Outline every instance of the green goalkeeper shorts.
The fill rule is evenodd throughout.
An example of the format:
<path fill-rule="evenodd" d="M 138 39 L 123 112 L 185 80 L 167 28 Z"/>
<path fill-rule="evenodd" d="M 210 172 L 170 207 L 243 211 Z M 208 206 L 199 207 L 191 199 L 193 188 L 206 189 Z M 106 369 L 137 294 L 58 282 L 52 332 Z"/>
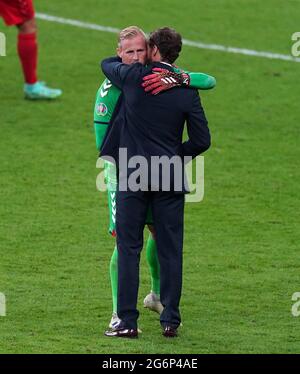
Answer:
<path fill-rule="evenodd" d="M 109 222 L 109 232 L 112 236 L 116 237 L 116 201 L 117 181 L 116 168 L 114 164 L 106 161 L 104 163 L 104 170 L 105 182 L 107 187 L 108 197 Z M 147 214 L 146 221 L 145 223 L 153 225 L 152 211 L 149 207 Z"/>

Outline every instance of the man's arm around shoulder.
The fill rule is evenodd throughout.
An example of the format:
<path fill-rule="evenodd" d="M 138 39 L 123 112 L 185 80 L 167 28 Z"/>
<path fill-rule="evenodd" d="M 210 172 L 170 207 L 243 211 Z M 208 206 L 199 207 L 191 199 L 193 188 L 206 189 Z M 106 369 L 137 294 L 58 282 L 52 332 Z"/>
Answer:
<path fill-rule="evenodd" d="M 106 77 L 116 86 L 120 89 L 122 89 L 126 81 L 131 74 L 137 75 L 137 70 L 143 68 L 143 64 L 137 63 L 130 65 L 123 64 L 119 57 L 109 57 L 111 58 L 104 59 L 101 63 L 101 68 Z M 128 73 L 132 72 L 132 74 Z"/>

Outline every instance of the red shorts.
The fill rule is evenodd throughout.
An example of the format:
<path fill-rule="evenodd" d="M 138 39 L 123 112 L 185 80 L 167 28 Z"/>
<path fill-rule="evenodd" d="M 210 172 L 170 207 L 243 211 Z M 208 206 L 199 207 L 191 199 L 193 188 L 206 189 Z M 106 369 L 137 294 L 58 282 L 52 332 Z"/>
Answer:
<path fill-rule="evenodd" d="M 32 0 L 0 0 L 0 17 L 2 17 L 7 25 L 17 25 L 21 24 L 30 19 L 34 18 L 34 9 Z"/>

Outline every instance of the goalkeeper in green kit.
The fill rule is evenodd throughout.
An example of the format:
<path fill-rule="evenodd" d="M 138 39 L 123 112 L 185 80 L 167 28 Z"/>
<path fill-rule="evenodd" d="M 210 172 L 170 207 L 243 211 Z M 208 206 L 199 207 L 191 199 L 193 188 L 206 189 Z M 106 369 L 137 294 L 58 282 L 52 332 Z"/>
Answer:
<path fill-rule="evenodd" d="M 143 85 L 146 91 L 151 93 L 156 94 L 176 86 L 183 86 L 201 89 L 209 89 L 214 87 L 216 83 L 215 79 L 211 76 L 201 73 L 191 73 L 185 72 L 174 66 L 174 72 L 162 69 L 154 69 L 153 74 L 145 77 Z M 99 152 L 109 126 L 114 120 L 118 112 L 122 98 L 120 90 L 111 84 L 109 80 L 105 79 L 97 92 L 94 113 L 94 124 L 97 148 Z M 146 247 L 146 256 L 150 271 L 151 277 L 151 292 L 144 298 L 144 307 L 148 308 L 159 313 L 163 311 L 163 306 L 160 301 L 160 270 L 155 239 L 155 234 L 151 214 L 149 210 L 146 223 L 150 232 Z M 147 40 L 146 36 L 142 30 L 135 26 L 131 26 L 123 30 L 119 33 L 117 53 L 125 64 L 139 63 L 146 64 L 147 56 Z M 105 161 L 104 166 L 105 181 L 108 193 L 109 221 L 109 231 L 112 236 L 116 236 L 116 206 L 117 174 L 115 164 Z M 113 307 L 113 312 L 109 327 L 115 328 L 120 321 L 117 314 L 118 272 L 118 256 L 117 247 L 115 246 L 110 263 L 110 273 Z"/>

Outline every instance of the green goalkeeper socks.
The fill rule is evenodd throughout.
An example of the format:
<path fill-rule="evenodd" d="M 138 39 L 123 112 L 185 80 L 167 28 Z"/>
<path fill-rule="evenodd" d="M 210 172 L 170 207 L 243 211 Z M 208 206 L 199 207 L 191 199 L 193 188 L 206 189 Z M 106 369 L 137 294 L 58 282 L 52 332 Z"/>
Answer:
<path fill-rule="evenodd" d="M 111 259 L 110 264 L 110 272 L 111 288 L 112 294 L 113 308 L 113 312 L 117 313 L 117 305 L 118 285 L 118 255 L 117 246 L 115 246 Z"/>
<path fill-rule="evenodd" d="M 151 290 L 158 295 L 160 295 L 160 266 L 158 258 L 156 242 L 153 238 L 151 234 L 150 235 L 147 242 L 146 251 L 146 256 L 150 271 L 151 277 Z"/>

